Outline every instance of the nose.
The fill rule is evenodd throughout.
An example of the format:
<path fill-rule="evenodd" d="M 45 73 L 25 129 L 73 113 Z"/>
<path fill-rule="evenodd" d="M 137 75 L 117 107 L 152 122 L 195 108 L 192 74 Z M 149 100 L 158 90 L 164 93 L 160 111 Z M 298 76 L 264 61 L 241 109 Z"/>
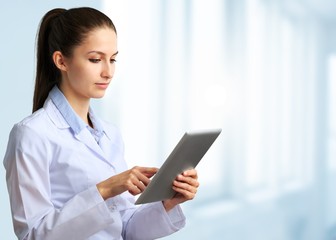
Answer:
<path fill-rule="evenodd" d="M 102 77 L 108 80 L 108 79 L 112 79 L 114 72 L 114 68 L 115 68 L 113 63 L 108 62 L 104 64 L 101 74 L 101 78 Z"/>

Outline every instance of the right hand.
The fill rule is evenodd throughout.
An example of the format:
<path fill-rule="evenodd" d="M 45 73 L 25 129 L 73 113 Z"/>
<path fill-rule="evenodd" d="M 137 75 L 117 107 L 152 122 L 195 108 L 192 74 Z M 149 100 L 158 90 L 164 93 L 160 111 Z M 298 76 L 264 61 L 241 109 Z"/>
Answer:
<path fill-rule="evenodd" d="M 149 183 L 151 178 L 158 170 L 158 168 L 140 167 L 137 166 L 130 169 L 119 174 L 113 176 L 97 184 L 97 188 L 104 200 L 118 195 L 128 190 L 132 195 L 136 195 L 144 191 L 144 190 Z"/>

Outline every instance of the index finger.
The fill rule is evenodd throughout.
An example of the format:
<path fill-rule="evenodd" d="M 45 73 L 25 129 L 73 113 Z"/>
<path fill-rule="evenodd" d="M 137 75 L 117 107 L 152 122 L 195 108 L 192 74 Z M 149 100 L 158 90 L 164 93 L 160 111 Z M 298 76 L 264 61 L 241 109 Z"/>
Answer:
<path fill-rule="evenodd" d="M 150 178 L 151 177 L 156 173 L 157 173 L 158 169 L 159 168 L 153 167 L 137 167 L 139 171 L 140 172 L 145 175 L 145 176 Z"/>

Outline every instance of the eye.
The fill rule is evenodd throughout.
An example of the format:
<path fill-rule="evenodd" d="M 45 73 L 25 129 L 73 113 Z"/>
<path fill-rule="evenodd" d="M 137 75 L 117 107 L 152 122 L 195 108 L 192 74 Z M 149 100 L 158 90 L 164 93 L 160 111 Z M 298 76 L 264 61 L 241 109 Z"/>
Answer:
<path fill-rule="evenodd" d="M 92 58 L 88 60 L 93 63 L 97 63 L 101 61 L 100 59 L 96 59 Z"/>
<path fill-rule="evenodd" d="M 116 61 L 116 59 L 110 59 L 110 63 L 115 63 Z"/>

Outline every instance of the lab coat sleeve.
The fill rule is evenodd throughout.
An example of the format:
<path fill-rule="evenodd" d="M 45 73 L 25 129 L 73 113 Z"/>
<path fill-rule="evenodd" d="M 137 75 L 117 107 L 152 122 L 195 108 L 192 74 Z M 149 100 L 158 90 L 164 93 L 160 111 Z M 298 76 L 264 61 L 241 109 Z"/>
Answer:
<path fill-rule="evenodd" d="M 106 204 L 98 193 L 96 185 L 78 194 L 71 199 L 60 209 L 55 209 L 50 199 L 51 193 L 49 178 L 50 155 L 52 153 L 47 141 L 34 130 L 24 125 L 15 125 L 12 130 L 10 135 L 7 149 L 4 160 L 4 164 L 6 171 L 6 176 L 15 233 L 19 239 L 49 240 L 52 239 L 84 239 L 114 223 L 114 219 L 120 218 L 119 212 L 106 211 Z"/>
<path fill-rule="evenodd" d="M 141 206 L 132 212 L 129 210 L 123 213 L 124 225 L 123 232 L 123 236 L 125 240 L 144 240 L 155 239 L 163 237 L 171 234 L 179 230 L 185 226 L 185 217 L 179 205 L 167 212 L 164 208 L 162 202 L 154 202 L 156 203 L 145 204 Z"/>

